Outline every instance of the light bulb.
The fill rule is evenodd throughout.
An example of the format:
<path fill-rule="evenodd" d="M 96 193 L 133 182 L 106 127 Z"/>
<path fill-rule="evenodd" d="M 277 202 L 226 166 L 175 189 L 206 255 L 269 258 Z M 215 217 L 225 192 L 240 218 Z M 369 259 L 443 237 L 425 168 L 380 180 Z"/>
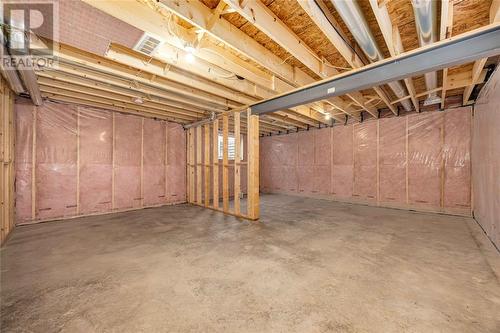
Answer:
<path fill-rule="evenodd" d="M 185 50 L 190 53 L 192 54 L 196 53 L 196 48 L 195 48 L 192 46 L 189 45 L 185 47 Z"/>
<path fill-rule="evenodd" d="M 195 56 L 191 53 L 187 53 L 185 56 L 186 61 L 190 63 L 194 63 L 195 61 Z"/>

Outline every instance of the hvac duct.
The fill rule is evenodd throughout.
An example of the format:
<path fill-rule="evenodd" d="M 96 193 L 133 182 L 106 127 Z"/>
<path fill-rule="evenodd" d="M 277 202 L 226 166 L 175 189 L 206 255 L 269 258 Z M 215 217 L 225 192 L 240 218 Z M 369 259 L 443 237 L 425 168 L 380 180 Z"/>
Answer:
<path fill-rule="evenodd" d="M 412 0 L 412 2 L 420 46 L 425 46 L 433 43 L 436 41 L 437 27 L 437 1 L 433 0 Z M 434 90 L 437 86 L 437 73 L 435 72 L 425 73 L 425 81 L 427 90 Z M 424 103 L 424 105 L 436 104 L 441 102 L 441 99 L 437 96 L 436 92 L 432 92 L 428 96 Z"/>
<path fill-rule="evenodd" d="M 199 121 L 184 125 L 183 126 L 184 129 L 188 129 L 194 127 L 200 126 L 212 122 L 216 119 L 216 115 L 215 112 L 211 112 L 210 117 Z"/>
<path fill-rule="evenodd" d="M 339 14 L 347 26 L 361 48 L 366 55 L 370 62 L 376 62 L 385 58 L 379 48 L 366 20 L 363 15 L 361 9 L 356 1 L 348 0 L 330 0 Z M 399 81 L 387 83 L 399 99 L 407 96 L 407 92 Z M 401 102 L 406 111 L 410 111 L 412 107 L 410 103 L 407 99 Z"/>

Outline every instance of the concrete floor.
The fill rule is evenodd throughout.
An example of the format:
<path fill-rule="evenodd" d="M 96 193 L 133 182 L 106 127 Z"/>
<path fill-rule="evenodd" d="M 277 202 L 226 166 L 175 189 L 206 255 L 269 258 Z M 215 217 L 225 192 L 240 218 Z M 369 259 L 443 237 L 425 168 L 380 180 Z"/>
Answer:
<path fill-rule="evenodd" d="M 500 332 L 500 283 L 496 273 L 499 257 L 471 219 L 354 205 L 279 195 L 267 195 L 262 198 L 262 223 L 243 221 L 201 208 L 182 205 L 48 223 L 17 228 L 1 252 L 1 329 L 5 332 L 318 332 Z"/>

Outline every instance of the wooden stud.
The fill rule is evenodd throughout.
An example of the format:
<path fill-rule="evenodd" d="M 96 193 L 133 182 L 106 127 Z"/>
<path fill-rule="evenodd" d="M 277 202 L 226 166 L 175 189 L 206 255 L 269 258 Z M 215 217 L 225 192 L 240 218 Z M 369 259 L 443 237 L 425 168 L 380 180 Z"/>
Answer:
<path fill-rule="evenodd" d="M 445 175 L 445 161 L 446 157 L 445 146 L 445 113 L 442 113 L 441 116 L 442 118 L 442 122 L 440 130 L 441 142 L 441 153 L 440 174 L 440 206 L 443 210 L 444 208 Z"/>
<path fill-rule="evenodd" d="M 377 176 L 377 183 L 376 187 L 377 193 L 377 205 L 380 205 L 380 146 L 380 119 L 377 119 L 377 145 L 376 150 L 377 148 L 377 168 L 376 172 Z"/>
<path fill-rule="evenodd" d="M 240 186 L 241 178 L 240 170 L 241 160 L 241 150 L 240 117 L 240 112 L 234 112 L 234 126 L 235 148 L 234 173 L 234 214 L 240 214 L 240 194 L 241 190 Z"/>
<path fill-rule="evenodd" d="M 196 128 L 196 201 L 198 205 L 202 205 L 202 180 L 203 176 L 202 171 L 202 127 L 200 126 Z"/>
<path fill-rule="evenodd" d="M 165 172 L 164 176 L 165 180 L 164 193 L 164 198 L 167 203 L 168 201 L 168 122 L 164 121 L 163 123 L 165 126 L 165 140 L 164 145 L 165 143 L 164 150 L 164 160 Z M 186 173 L 187 173 L 186 177 L 187 178 L 189 183 L 189 163 L 186 163 L 187 167 L 186 169 Z M 188 154 L 186 154 L 186 158 L 189 159 Z M 188 191 L 188 197 L 189 195 L 189 190 Z M 190 189 L 189 188 L 189 184 L 187 188 Z M 188 140 L 185 141 L 188 142 Z M 189 147 L 189 145 L 186 146 Z M 189 203 L 189 198 L 188 201 Z"/>
<path fill-rule="evenodd" d="M 144 207 L 144 118 L 141 118 L 141 150 L 140 171 L 141 174 L 140 177 L 140 203 L 141 207 Z"/>
<path fill-rule="evenodd" d="M 112 116 L 112 210 L 116 209 L 115 208 L 115 173 L 116 153 L 116 148 L 115 150 L 116 142 L 116 131 L 115 118 L 115 114 L 113 111 Z"/>
<path fill-rule="evenodd" d="M 79 215 L 80 211 L 80 110 L 77 106 L 77 132 L 76 137 L 77 141 L 76 145 L 77 145 L 77 166 L 76 183 L 77 181 L 76 188 L 76 214 Z"/>
<path fill-rule="evenodd" d="M 405 117 L 406 123 L 405 147 L 406 155 L 405 153 L 406 163 L 405 177 L 406 187 L 406 204 L 409 205 L 409 120 L 408 115 Z"/>
<path fill-rule="evenodd" d="M 195 139 L 195 128 L 190 128 L 188 131 L 189 147 L 188 145 L 189 159 L 188 165 L 189 169 L 189 178 L 188 176 L 189 190 L 188 192 L 189 196 L 189 203 L 196 203 L 195 192 L 195 149 L 194 145 Z"/>
<path fill-rule="evenodd" d="M 334 175 L 333 171 L 334 165 L 334 143 L 335 145 L 334 138 L 334 127 L 330 128 L 330 143 L 331 147 L 330 156 L 330 166 L 331 170 L 330 175 L 330 183 L 331 181 L 330 188 L 330 194 L 334 195 Z"/>
<path fill-rule="evenodd" d="M 213 149 L 212 164 L 213 189 L 213 208 L 218 210 L 219 204 L 219 169 L 218 148 L 219 150 L 218 143 L 219 130 L 218 127 L 218 121 L 217 119 L 213 122 L 212 145 Z"/>
<path fill-rule="evenodd" d="M 259 190 L 259 116 L 251 114 L 251 109 L 249 108 L 247 112 L 247 138 L 248 142 L 247 147 L 248 154 L 247 177 L 248 177 L 247 184 L 248 199 L 247 200 L 247 217 L 253 220 L 258 219 L 260 215 Z"/>
<path fill-rule="evenodd" d="M 211 196 L 210 189 L 210 124 L 205 124 L 204 127 L 205 140 L 204 149 L 204 167 L 205 171 L 204 184 L 205 206 L 205 207 L 209 207 L 210 205 L 210 194 Z"/>
<path fill-rule="evenodd" d="M 228 161 L 228 142 L 229 122 L 228 115 L 226 112 L 223 116 L 223 212 L 229 212 L 229 191 L 228 166 L 229 168 Z"/>
<path fill-rule="evenodd" d="M 15 131 L 14 126 L 13 93 L 8 86 L 6 81 L 0 78 L 0 87 L 1 91 L 0 100 L 0 186 L 0 243 L 2 245 L 14 227 L 14 202 L 15 198 L 14 189 L 15 174 L 14 163 L 14 143 L 15 139 L 14 134 Z"/>
<path fill-rule="evenodd" d="M 36 220 L 36 164 L 37 130 L 37 109 L 34 105 L 32 115 L 33 119 L 32 136 L 32 191 L 31 195 L 32 203 L 32 220 Z"/>
<path fill-rule="evenodd" d="M 10 143 L 9 147 L 10 155 L 9 153 L 10 169 L 10 178 L 9 176 L 10 184 L 10 200 L 9 204 L 10 216 L 10 227 L 9 232 L 15 227 L 15 180 L 16 175 L 15 164 L 16 160 L 15 155 L 15 149 L 16 139 L 15 132 L 16 134 L 15 124 L 14 105 L 15 99 L 13 91 L 10 91 L 9 97 L 10 115 L 9 125 L 10 131 Z"/>

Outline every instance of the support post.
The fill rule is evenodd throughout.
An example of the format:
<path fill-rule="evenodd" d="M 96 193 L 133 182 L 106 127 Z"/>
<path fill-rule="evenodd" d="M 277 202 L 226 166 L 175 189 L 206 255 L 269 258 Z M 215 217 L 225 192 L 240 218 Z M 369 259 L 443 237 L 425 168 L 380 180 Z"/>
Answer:
<path fill-rule="evenodd" d="M 188 131 L 188 136 L 189 146 L 188 150 L 189 162 L 189 175 L 188 180 L 189 186 L 188 190 L 189 198 L 189 203 L 195 203 L 195 186 L 194 181 L 195 177 L 194 154 L 194 128 L 190 128 Z"/>
<path fill-rule="evenodd" d="M 212 166 L 213 188 L 213 208 L 218 210 L 219 204 L 219 171 L 218 148 L 219 150 L 218 143 L 218 120 L 216 119 L 213 123 L 213 135 L 212 141 L 213 149 Z"/>
<path fill-rule="evenodd" d="M 240 112 L 234 112 L 234 126 L 235 148 L 234 171 L 234 214 L 239 215 L 241 210 L 240 207 L 240 200 L 241 186 L 240 188 L 241 178 L 240 172 L 241 164 L 241 147 L 240 126 Z"/>
<path fill-rule="evenodd" d="M 226 112 L 223 116 L 223 212 L 228 214 L 229 210 L 229 191 L 228 166 L 229 168 L 228 161 L 228 140 L 229 122 L 228 115 Z"/>
<path fill-rule="evenodd" d="M 247 205 L 247 214 L 250 219 L 256 220 L 260 217 L 259 200 L 259 115 L 251 115 L 251 109 L 247 108 L 247 149 L 248 153 L 247 180 L 247 190 L 248 194 Z"/>
<path fill-rule="evenodd" d="M 206 124 L 204 127 L 204 136 L 205 134 L 204 141 L 204 169 L 205 173 L 204 182 L 204 187 L 205 207 L 210 207 L 210 124 Z"/>
<path fill-rule="evenodd" d="M 196 203 L 201 206 L 203 202 L 202 197 L 202 128 L 203 127 L 199 126 L 196 129 Z"/>

